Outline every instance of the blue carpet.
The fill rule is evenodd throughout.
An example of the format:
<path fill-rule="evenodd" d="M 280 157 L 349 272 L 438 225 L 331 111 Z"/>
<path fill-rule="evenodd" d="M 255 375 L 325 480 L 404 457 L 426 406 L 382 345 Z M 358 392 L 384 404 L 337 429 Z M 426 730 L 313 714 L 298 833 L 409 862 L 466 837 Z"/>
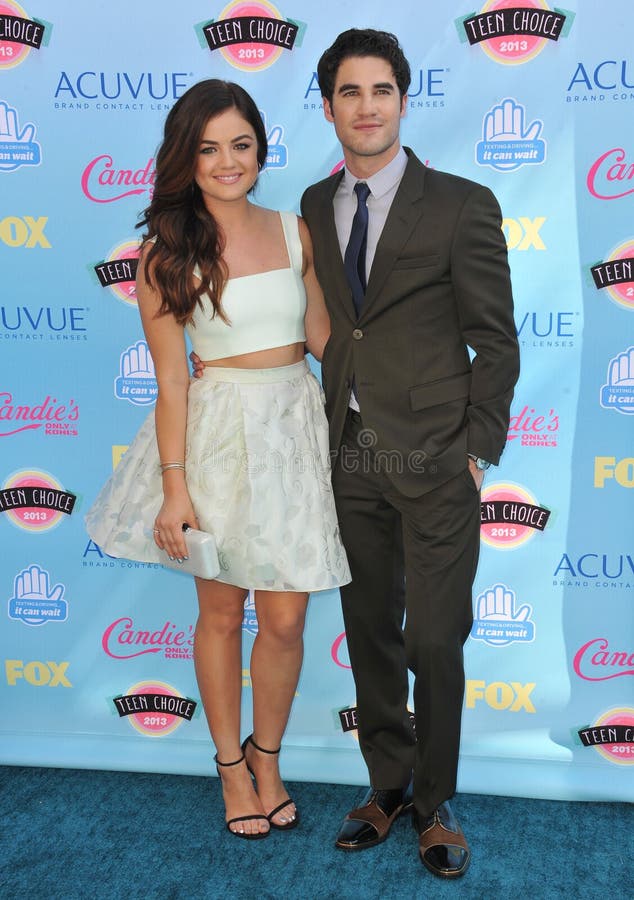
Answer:
<path fill-rule="evenodd" d="M 302 823 L 289 833 L 272 832 L 264 841 L 250 842 L 234 838 L 224 828 L 220 787 L 217 778 L 42 768 L 0 767 L 1 829 L 0 848 L 0 897 L 4 900 L 199 900 L 298 898 L 309 900 L 378 900 L 384 898 L 454 898 L 458 900 L 539 900 L 553 898 L 624 900 L 632 897 L 632 865 L 634 854 L 634 808 L 629 804 L 543 801 L 462 794 L 455 798 L 454 808 L 472 848 L 473 860 L 466 877 L 447 883 L 428 873 L 418 860 L 416 837 L 407 816 L 397 822 L 386 843 L 359 853 L 336 851 L 333 840 L 341 818 L 365 793 L 358 787 L 297 782 L 288 786 L 301 811 Z"/>

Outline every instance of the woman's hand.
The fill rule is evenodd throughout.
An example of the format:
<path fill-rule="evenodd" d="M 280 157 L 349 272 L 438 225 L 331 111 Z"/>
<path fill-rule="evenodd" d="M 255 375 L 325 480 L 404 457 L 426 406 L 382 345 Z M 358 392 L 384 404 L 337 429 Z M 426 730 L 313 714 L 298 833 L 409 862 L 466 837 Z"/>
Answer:
<path fill-rule="evenodd" d="M 202 361 L 198 355 L 192 350 L 190 354 L 189 353 L 189 358 L 192 364 L 192 373 L 193 377 L 198 378 L 202 376 L 205 367 Z"/>
<path fill-rule="evenodd" d="M 180 560 L 187 557 L 187 549 L 184 537 L 183 527 L 185 523 L 193 528 L 198 528 L 198 522 L 188 493 L 185 489 L 176 495 L 165 498 L 154 523 L 154 539 L 156 544 L 160 549 L 165 550 L 170 558 Z"/>

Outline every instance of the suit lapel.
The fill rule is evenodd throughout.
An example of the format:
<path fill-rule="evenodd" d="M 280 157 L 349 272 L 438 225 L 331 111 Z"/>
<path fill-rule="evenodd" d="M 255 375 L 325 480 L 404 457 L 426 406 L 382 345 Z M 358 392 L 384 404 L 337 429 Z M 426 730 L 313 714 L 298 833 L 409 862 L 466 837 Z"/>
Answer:
<path fill-rule="evenodd" d="M 327 184 L 322 211 L 322 218 L 321 225 L 323 230 L 326 258 L 328 262 L 328 268 L 327 283 L 322 286 L 327 294 L 339 299 L 352 321 L 356 322 L 357 317 L 351 290 L 346 275 L 337 233 L 334 214 L 334 197 L 343 175 L 343 169 L 337 176 L 332 178 Z"/>
<path fill-rule="evenodd" d="M 423 214 L 423 201 L 425 166 L 408 150 L 409 160 L 393 201 L 376 249 L 360 320 L 363 320 L 379 296 L 386 279 L 400 255 L 404 245 Z"/>

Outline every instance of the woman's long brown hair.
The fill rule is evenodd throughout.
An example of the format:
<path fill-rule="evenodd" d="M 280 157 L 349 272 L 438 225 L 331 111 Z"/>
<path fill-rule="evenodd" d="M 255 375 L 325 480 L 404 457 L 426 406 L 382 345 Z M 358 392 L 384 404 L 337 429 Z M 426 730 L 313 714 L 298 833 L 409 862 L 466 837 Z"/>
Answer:
<path fill-rule="evenodd" d="M 252 127 L 256 135 L 258 169 L 263 168 L 268 148 L 264 125 L 256 104 L 247 92 L 237 84 L 209 78 L 192 86 L 177 102 L 168 114 L 165 124 L 163 141 L 157 155 L 154 194 L 137 228 L 147 228 L 142 240 L 152 242 L 145 256 L 145 276 L 148 284 L 159 292 L 162 302 L 159 314 L 172 313 L 180 324 L 187 323 L 205 293 L 209 296 L 215 313 L 225 319 L 220 300 L 228 275 L 222 255 L 224 248 L 222 235 L 217 222 L 207 209 L 194 178 L 202 135 L 209 120 L 231 108 L 235 108 Z M 193 274 L 197 264 L 202 282 L 196 287 Z"/>

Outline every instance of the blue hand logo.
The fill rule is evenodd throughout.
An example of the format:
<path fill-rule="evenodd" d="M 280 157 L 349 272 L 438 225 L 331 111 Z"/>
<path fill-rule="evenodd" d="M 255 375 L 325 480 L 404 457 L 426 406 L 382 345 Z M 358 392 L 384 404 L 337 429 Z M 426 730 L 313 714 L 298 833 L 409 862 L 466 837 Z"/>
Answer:
<path fill-rule="evenodd" d="M 483 122 L 483 139 L 476 144 L 476 161 L 481 165 L 489 166 L 499 171 L 512 171 L 526 164 L 539 164 L 544 162 L 546 146 L 544 141 L 539 139 L 543 125 L 539 119 L 525 125 L 525 107 L 518 103 L 512 98 L 506 98 L 498 105 L 493 107 L 485 116 Z"/>
<path fill-rule="evenodd" d="M 477 599 L 474 621 L 471 634 L 473 638 L 494 645 L 502 645 L 511 643 L 515 641 L 528 642 L 534 640 L 534 624 L 528 620 L 532 610 L 530 606 L 526 604 L 515 610 L 515 593 L 503 584 L 496 584 L 479 595 Z"/>
<path fill-rule="evenodd" d="M 499 105 L 491 109 L 484 119 L 483 136 L 485 141 L 532 141 L 537 139 L 542 129 L 542 123 L 537 119 L 525 128 L 524 124 L 525 108 L 508 97 Z"/>
<path fill-rule="evenodd" d="M 121 356 L 120 364 L 121 368 L 121 374 L 123 378 L 142 377 L 155 378 L 155 367 L 149 351 L 148 344 L 144 341 L 139 341 L 127 349 Z"/>
<path fill-rule="evenodd" d="M 288 161 L 288 154 L 287 147 L 283 142 L 283 138 L 284 134 L 282 126 L 276 125 L 269 130 L 267 126 L 265 114 L 261 111 L 260 112 L 267 135 L 268 150 L 265 167 L 270 169 L 275 168 L 286 168 Z"/>
<path fill-rule="evenodd" d="M 14 594 L 9 603 L 9 617 L 22 620 L 27 625 L 39 625 L 51 621 L 59 622 L 66 620 L 68 613 L 68 603 L 63 599 L 64 587 L 60 582 L 51 588 L 49 572 L 36 564 L 32 564 L 17 574 L 14 580 Z"/>
<path fill-rule="evenodd" d="M 603 385 L 600 396 L 601 405 L 605 408 L 610 408 L 625 414 L 634 414 L 634 347 L 630 347 L 625 351 L 619 354 L 610 361 L 607 374 L 607 384 Z"/>
<path fill-rule="evenodd" d="M 258 631 L 258 622 L 253 593 L 251 591 L 248 595 L 244 605 L 244 613 L 242 627 L 243 630 L 253 635 L 257 635 Z"/>
<path fill-rule="evenodd" d="M 114 386 L 115 396 L 119 399 L 125 399 L 135 405 L 144 406 L 154 403 L 158 392 L 156 381 L 154 364 L 147 343 L 141 340 L 126 349 L 120 356 L 120 375 L 115 379 Z"/>
<path fill-rule="evenodd" d="M 0 101 L 0 171 L 12 171 L 23 165 L 39 165 L 41 161 L 40 145 L 34 140 L 36 131 L 35 127 L 32 123 L 28 123 L 20 130 L 17 109 L 10 106 L 5 101 Z"/>

